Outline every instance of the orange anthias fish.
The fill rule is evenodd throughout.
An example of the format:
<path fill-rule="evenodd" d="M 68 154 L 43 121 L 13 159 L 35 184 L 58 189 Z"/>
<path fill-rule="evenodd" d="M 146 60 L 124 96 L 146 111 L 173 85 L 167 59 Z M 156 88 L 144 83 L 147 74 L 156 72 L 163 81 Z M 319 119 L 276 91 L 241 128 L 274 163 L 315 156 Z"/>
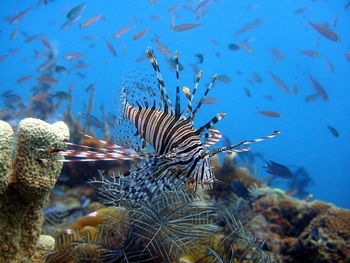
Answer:
<path fill-rule="evenodd" d="M 126 26 L 122 28 L 113 35 L 113 39 L 118 39 L 125 34 L 130 30 L 135 27 L 135 24 L 131 24 L 131 25 Z"/>
<path fill-rule="evenodd" d="M 304 100 L 309 103 L 309 102 L 313 102 L 320 98 L 320 95 L 316 93 L 315 94 L 311 94 L 305 97 Z"/>
<path fill-rule="evenodd" d="M 288 87 L 281 78 L 280 78 L 272 72 L 270 72 L 270 74 L 275 83 L 282 89 L 285 93 L 290 94 L 290 91 Z"/>
<path fill-rule="evenodd" d="M 9 57 L 10 57 L 11 54 L 6 54 L 8 55 L 1 55 L 0 58 L 0 62 L 4 61 L 5 60 Z"/>
<path fill-rule="evenodd" d="M 285 58 L 285 55 L 279 50 L 278 49 L 269 47 L 269 48 L 266 49 L 270 50 L 274 57 L 274 63 L 277 63 L 279 59 L 280 60 L 281 60 Z"/>
<path fill-rule="evenodd" d="M 227 75 L 218 75 L 216 78 L 217 81 L 228 84 L 229 83 L 231 83 L 231 78 Z"/>
<path fill-rule="evenodd" d="M 94 24 L 100 20 L 100 19 L 104 17 L 100 14 L 99 14 L 95 16 L 90 18 L 80 25 L 80 28 L 85 28 L 90 26 Z"/>
<path fill-rule="evenodd" d="M 138 40 L 139 39 L 146 34 L 149 30 L 147 29 L 145 29 L 135 34 L 132 39 L 134 40 Z"/>
<path fill-rule="evenodd" d="M 332 61 L 328 58 L 326 58 L 326 62 L 328 69 L 331 73 L 334 73 L 334 67 Z"/>
<path fill-rule="evenodd" d="M 310 22 L 308 22 L 309 25 L 313 27 L 316 31 L 328 39 L 336 42 L 340 42 L 341 41 L 340 36 L 333 31 L 324 26 Z"/>
<path fill-rule="evenodd" d="M 110 51 L 113 56 L 117 56 L 117 54 L 116 50 L 112 44 L 107 40 L 105 40 L 106 45 L 109 51 Z"/>
<path fill-rule="evenodd" d="M 324 101 L 329 101 L 329 97 L 326 91 L 325 90 L 317 80 L 310 74 L 309 73 L 309 78 L 311 82 L 313 87 L 315 90 L 320 96 Z"/>
<path fill-rule="evenodd" d="M 344 56 L 347 61 L 350 62 L 350 54 L 346 52 L 344 52 Z"/>
<path fill-rule="evenodd" d="M 312 58 L 320 58 L 320 56 L 321 56 L 319 52 L 312 50 L 302 50 L 300 51 L 299 52 L 299 53 Z"/>
<path fill-rule="evenodd" d="M 311 8 L 308 7 L 302 7 L 304 8 L 299 8 L 293 11 L 293 14 L 298 15 L 296 14 L 301 14 L 305 12 Z"/>
<path fill-rule="evenodd" d="M 35 95 L 30 98 L 31 101 L 39 101 L 44 100 L 50 96 L 51 96 L 51 94 L 45 93 L 42 93 Z"/>
<path fill-rule="evenodd" d="M 32 9 L 33 8 L 29 8 L 19 13 L 14 16 L 5 18 L 11 25 L 16 24 L 24 18 L 26 14 L 28 14 Z"/>
<path fill-rule="evenodd" d="M 265 21 L 262 19 L 257 19 L 251 23 L 249 23 L 245 25 L 235 32 L 235 35 L 238 35 L 244 33 L 257 27 L 258 26 L 259 26 Z"/>
<path fill-rule="evenodd" d="M 214 104 L 218 102 L 218 99 L 213 97 L 210 97 L 205 99 L 201 102 L 204 104 Z"/>
<path fill-rule="evenodd" d="M 236 41 L 240 47 L 249 53 L 254 55 L 255 53 L 254 49 L 250 47 L 247 43 L 248 42 L 239 41 L 241 40 L 236 40 Z"/>
<path fill-rule="evenodd" d="M 258 113 L 265 116 L 274 118 L 278 118 L 282 116 L 279 112 L 273 111 L 258 111 Z"/>
<path fill-rule="evenodd" d="M 18 81 L 15 82 L 19 83 L 22 83 L 31 78 L 33 76 L 31 75 L 26 75 L 28 76 L 24 76 L 16 80 Z"/>
<path fill-rule="evenodd" d="M 171 54 L 170 50 L 161 42 L 159 40 L 155 40 L 155 42 L 159 51 L 166 56 L 170 56 Z"/>
<path fill-rule="evenodd" d="M 175 26 L 171 25 L 171 27 L 172 31 L 176 32 L 180 32 L 190 30 L 201 26 L 201 24 L 182 24 Z"/>
<path fill-rule="evenodd" d="M 42 83 L 47 84 L 51 84 L 56 83 L 59 81 L 51 77 L 47 76 L 42 76 L 40 77 L 39 77 L 36 79 Z"/>
<path fill-rule="evenodd" d="M 71 60 L 79 58 L 85 56 L 85 54 L 77 52 L 72 52 L 74 53 L 71 53 L 64 55 L 64 59 L 67 60 Z"/>

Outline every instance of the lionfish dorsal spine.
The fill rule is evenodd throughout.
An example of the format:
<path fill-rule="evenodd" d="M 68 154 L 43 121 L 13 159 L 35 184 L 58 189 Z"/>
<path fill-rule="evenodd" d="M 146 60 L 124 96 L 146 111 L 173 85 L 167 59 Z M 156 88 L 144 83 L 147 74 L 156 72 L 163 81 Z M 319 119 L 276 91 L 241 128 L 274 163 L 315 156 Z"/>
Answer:
<path fill-rule="evenodd" d="M 196 132 L 198 135 L 205 131 L 209 130 L 211 128 L 225 116 L 227 115 L 224 113 L 220 113 L 222 114 L 218 114 L 214 117 L 208 122 L 204 125 L 197 129 Z"/>
<path fill-rule="evenodd" d="M 153 68 L 155 71 L 158 83 L 158 87 L 160 92 L 161 97 L 161 101 L 164 106 L 164 111 L 168 113 L 173 113 L 174 111 L 171 101 L 166 90 L 163 78 L 161 74 L 157 59 L 156 58 L 154 54 L 152 49 L 149 47 L 146 52 L 146 55 L 151 64 L 152 64 Z"/>
<path fill-rule="evenodd" d="M 181 102 L 180 101 L 180 88 L 179 69 L 179 65 L 178 52 L 176 51 L 175 50 L 174 55 L 176 71 L 176 79 L 177 83 L 176 90 L 176 99 L 175 110 L 175 114 L 176 116 L 180 116 L 180 110 L 181 112 L 180 106 Z"/>
<path fill-rule="evenodd" d="M 204 101 L 207 95 L 213 86 L 217 77 L 217 75 L 215 74 L 212 79 L 209 85 L 205 91 L 201 99 L 194 110 L 193 111 L 192 115 L 192 119 L 194 118 L 196 113 L 197 113 Z"/>
<path fill-rule="evenodd" d="M 189 119 L 191 119 L 192 115 L 192 108 L 191 95 L 190 91 L 188 87 L 184 86 L 183 88 L 183 92 L 185 93 L 187 101 L 187 111 L 184 112 L 183 116 L 185 117 L 187 114 L 187 112 L 191 114 L 190 115 Z"/>

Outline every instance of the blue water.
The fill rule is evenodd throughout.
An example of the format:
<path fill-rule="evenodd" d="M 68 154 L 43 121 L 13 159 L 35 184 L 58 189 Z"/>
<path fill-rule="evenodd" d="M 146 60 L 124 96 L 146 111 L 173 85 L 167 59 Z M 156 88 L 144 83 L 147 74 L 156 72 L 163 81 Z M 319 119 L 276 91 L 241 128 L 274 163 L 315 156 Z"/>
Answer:
<path fill-rule="evenodd" d="M 45 59 L 34 60 L 34 51 L 46 50 L 39 40 L 24 44 L 25 37 L 22 32 L 32 35 L 41 34 L 47 37 L 55 49 L 58 64 L 69 68 L 80 60 L 92 66 L 88 68 L 55 75 L 57 82 L 51 92 L 66 91 L 73 81 L 75 87 L 73 93 L 73 113 L 83 112 L 89 95 L 84 91 L 89 84 L 96 81 L 94 116 L 100 116 L 99 106 L 103 104 L 108 112 L 114 113 L 115 92 L 122 74 L 138 67 L 151 67 L 147 61 L 137 63 L 135 59 L 143 56 L 147 47 L 152 46 L 159 59 L 163 75 L 170 94 L 174 99 L 175 74 L 168 66 L 163 56 L 151 39 L 156 36 L 172 52 L 178 49 L 180 61 L 186 69 L 181 73 L 181 84 L 192 88 L 194 73 L 188 64 L 197 62 L 196 53 L 204 54 L 204 63 L 199 65 L 203 73 L 202 85 L 208 83 L 215 73 L 230 76 L 232 83 L 217 83 L 209 95 L 218 99 L 218 104 L 203 106 L 197 119 L 197 127 L 218 113 L 228 114 L 216 127 L 233 142 L 265 136 L 276 130 L 280 130 L 282 134 L 273 139 L 252 145 L 253 151 L 262 153 L 267 160 L 272 160 L 290 167 L 305 167 L 315 183 L 307 189 L 316 198 L 350 209 L 348 164 L 350 160 L 350 124 L 349 119 L 350 91 L 349 82 L 350 62 L 345 59 L 344 52 L 350 53 L 349 18 L 350 10 L 343 9 L 348 1 L 228 1 L 199 1 L 141 0 L 117 1 L 113 0 L 65 1 L 61 0 L 51 1 L 36 7 L 39 1 L 1 1 L 0 18 L 12 16 L 28 8 L 34 8 L 20 21 L 12 26 L 2 18 L 0 22 L 0 56 L 9 54 L 9 49 L 20 48 L 19 52 L 15 53 L 0 63 L 0 91 L 12 90 L 26 101 L 33 95 L 29 89 L 36 85 L 36 78 L 41 75 L 35 70 Z M 308 77 L 309 73 L 322 84 L 329 97 L 328 103 L 320 99 L 310 103 L 305 102 L 304 98 L 315 92 Z M 85 2 L 86 7 L 79 21 L 65 31 L 60 31 L 60 27 L 66 20 L 66 15 L 72 8 Z M 173 32 L 170 27 L 172 16 L 167 10 L 180 3 L 184 4 L 176 10 L 175 25 L 190 23 L 200 23 L 201 27 L 181 32 Z M 333 42 L 317 32 L 309 25 L 309 21 L 322 25 L 326 24 L 341 37 L 341 42 Z M 299 94 L 286 94 L 271 80 L 270 71 L 277 75 L 292 89 L 295 84 L 299 87 Z M 226 45 L 246 40 L 256 53 L 251 54 L 242 49 L 235 51 L 229 50 Z M 234 35 L 237 30 L 259 18 L 265 20 L 260 26 L 239 35 Z M 78 25 L 99 13 L 105 17 L 89 27 L 82 29 Z M 271 110 L 281 112 L 282 118 L 272 118 L 257 114 L 258 110 Z M 286 57 L 275 64 L 272 54 L 267 48 L 278 48 Z M 132 24 L 137 25 L 118 39 L 112 39 L 113 34 L 123 27 Z M 62 56 L 72 52 L 80 52 L 87 55 L 79 60 L 67 61 Z M 315 50 L 321 54 L 321 58 L 312 58 L 299 54 L 299 50 Z M 251 78 L 252 71 L 258 73 L 264 82 L 251 85 L 247 80 Z M 198 17 L 186 7 L 195 8 L 205 2 L 202 16 Z M 115 58 L 106 47 L 106 39 L 116 48 L 118 54 Z M 259 178 L 267 177 L 259 160 L 256 164 Z M 327 128 L 328 124 L 335 127 L 341 136 L 335 138 Z M 34 75 L 27 81 L 18 85 L 15 80 L 26 75 Z M 143 29 L 150 30 L 137 41 L 132 37 Z M 326 57 L 332 61 L 335 71 L 331 74 L 326 63 Z M 306 12 L 296 15 L 292 11 L 304 7 L 309 7 Z M 82 40 L 85 35 L 97 35 L 97 40 Z M 252 97 L 248 98 L 243 91 L 244 86 L 251 91 Z M 17 27 L 19 32 L 12 41 L 10 35 Z M 78 76 L 76 71 L 86 75 L 85 79 Z M 265 100 L 266 95 L 273 96 L 274 100 Z M 216 40 L 220 45 L 214 45 L 210 39 Z M 157 16 L 160 20 L 151 19 L 150 15 Z M 62 113 L 65 107 L 64 103 L 58 113 Z M 336 26 L 332 25 L 335 16 L 337 20 Z M 246 10 L 253 4 L 256 8 Z"/>

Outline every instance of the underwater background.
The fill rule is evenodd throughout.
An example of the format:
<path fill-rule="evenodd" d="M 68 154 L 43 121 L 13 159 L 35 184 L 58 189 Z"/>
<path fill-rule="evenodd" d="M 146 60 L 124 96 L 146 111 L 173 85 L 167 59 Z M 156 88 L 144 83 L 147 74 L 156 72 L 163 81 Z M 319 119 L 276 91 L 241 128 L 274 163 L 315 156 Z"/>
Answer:
<path fill-rule="evenodd" d="M 117 98 L 116 91 L 123 74 L 139 68 L 151 68 L 144 54 L 148 46 L 153 48 L 158 59 L 168 92 L 174 101 L 176 84 L 173 55 L 177 49 L 183 69 L 180 73 L 180 85 L 193 89 L 196 70 L 204 71 L 201 85 L 207 85 L 215 73 L 220 75 L 196 121 L 198 126 L 219 112 L 228 114 L 217 126 L 224 138 L 222 145 L 266 135 L 278 129 L 282 134 L 271 140 L 252 145 L 251 155 L 241 155 L 247 159 L 259 179 L 268 178 L 266 166 L 270 160 L 289 168 L 293 175 L 286 178 L 276 178 L 271 182 L 272 186 L 292 191 L 302 187 L 304 199 L 310 192 L 313 197 L 346 208 L 350 208 L 348 166 L 350 159 L 349 135 L 350 131 L 349 113 L 350 91 L 349 87 L 350 57 L 349 15 L 350 5 L 347 1 L 231 1 L 227 0 L 177 1 L 162 0 L 100 1 L 27 0 L 17 1 L 1 0 L 0 51 L 0 117 L 15 127 L 21 118 L 46 116 L 44 120 L 51 123 L 62 119 L 68 102 L 72 101 L 72 112 L 74 116 L 87 111 L 92 85 L 94 89 L 94 108 L 84 118 L 94 124 L 97 139 L 102 137 L 100 104 L 113 123 Z M 58 105 L 47 114 L 33 110 L 32 106 L 45 101 Z M 290 187 L 290 183 L 299 168 L 304 168 L 304 179 Z M 56 65 L 55 72 L 48 78 L 43 78 L 41 72 L 51 63 Z M 35 88 L 39 85 L 50 85 L 45 89 Z M 71 97 L 67 92 L 73 87 Z M 110 129 L 112 135 L 114 127 L 112 123 Z"/>

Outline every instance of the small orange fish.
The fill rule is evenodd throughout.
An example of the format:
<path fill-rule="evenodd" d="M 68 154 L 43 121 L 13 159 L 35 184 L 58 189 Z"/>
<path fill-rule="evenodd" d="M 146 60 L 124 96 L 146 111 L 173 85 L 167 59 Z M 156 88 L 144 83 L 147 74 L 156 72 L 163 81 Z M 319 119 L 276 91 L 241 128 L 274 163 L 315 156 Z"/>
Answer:
<path fill-rule="evenodd" d="M 113 56 L 117 56 L 117 53 L 113 45 L 107 40 L 105 40 L 106 45 L 108 49 L 111 53 Z"/>
<path fill-rule="evenodd" d="M 278 49 L 269 47 L 269 48 L 266 49 L 270 50 L 274 57 L 274 63 L 277 63 L 279 59 L 280 60 L 283 60 L 285 57 L 285 55 L 279 50 Z"/>
<path fill-rule="evenodd" d="M 302 50 L 300 51 L 299 52 L 299 53 L 312 58 L 320 58 L 320 56 L 321 56 L 319 52 L 312 50 Z"/>
<path fill-rule="evenodd" d="M 42 77 L 38 77 L 37 80 L 38 80 L 42 83 L 47 84 L 51 84 L 56 83 L 59 81 L 55 79 L 48 76 L 40 76 Z"/>
<path fill-rule="evenodd" d="M 299 89 L 297 85 L 298 84 L 294 84 L 293 89 L 293 94 L 296 95 L 299 93 Z"/>
<path fill-rule="evenodd" d="M 118 39 L 125 34 L 130 30 L 135 27 L 135 24 L 131 24 L 131 25 L 126 26 L 122 28 L 113 35 L 113 39 Z"/>
<path fill-rule="evenodd" d="M 229 83 L 231 83 L 231 78 L 227 75 L 218 75 L 216 78 L 217 81 L 228 84 Z"/>
<path fill-rule="evenodd" d="M 282 116 L 279 112 L 273 111 L 258 111 L 258 113 L 265 116 L 274 118 L 278 118 Z"/>
<path fill-rule="evenodd" d="M 19 83 L 22 83 L 31 78 L 33 76 L 31 75 L 26 75 L 28 76 L 24 76 L 16 80 L 18 81 L 15 82 Z"/>
<path fill-rule="evenodd" d="M 328 58 L 326 58 L 326 62 L 328 69 L 331 73 L 334 73 L 334 67 L 332 61 Z"/>
<path fill-rule="evenodd" d="M 341 40 L 338 34 L 337 34 L 333 31 L 324 26 L 310 22 L 308 22 L 309 25 L 313 27 L 316 31 L 328 39 L 332 41 L 338 42 L 342 41 Z"/>
<path fill-rule="evenodd" d="M 50 96 L 51 96 L 51 94 L 45 93 L 42 93 L 35 95 L 30 98 L 31 101 L 39 101 L 44 100 Z"/>
<path fill-rule="evenodd" d="M 243 26 L 238 30 L 235 33 L 235 35 L 238 35 L 244 33 L 257 27 L 258 26 L 259 26 L 265 21 L 262 19 L 256 19 L 256 20 Z"/>
<path fill-rule="evenodd" d="M 14 16 L 5 18 L 11 25 L 16 24 L 23 19 L 25 15 L 29 13 L 32 9 L 33 8 L 29 8 L 19 13 Z"/>
<path fill-rule="evenodd" d="M 77 52 L 72 52 L 74 53 L 71 53 L 64 55 L 64 59 L 69 60 L 69 61 L 72 60 L 85 56 L 85 54 Z"/>
<path fill-rule="evenodd" d="M 327 102 L 328 100 L 329 102 L 329 97 L 326 91 L 316 79 L 310 74 L 309 73 L 309 78 L 315 91 L 319 94 L 322 99 Z"/>
<path fill-rule="evenodd" d="M 282 89 L 285 93 L 290 94 L 290 91 L 288 87 L 283 80 L 272 72 L 270 72 L 270 74 L 273 80 L 276 84 L 278 86 Z"/>
<path fill-rule="evenodd" d="M 171 52 L 169 50 L 163 43 L 158 40 L 155 40 L 155 42 L 157 46 L 158 50 L 166 56 L 170 56 Z"/>
<path fill-rule="evenodd" d="M 10 57 L 11 54 L 6 54 L 8 55 L 1 55 L 0 58 L 0 62 L 4 61 L 5 60 L 9 57 Z"/>
<path fill-rule="evenodd" d="M 209 104 L 207 105 L 211 104 L 214 104 L 218 102 L 218 99 L 216 98 L 210 97 L 205 99 L 201 102 L 204 104 Z"/>
<path fill-rule="evenodd" d="M 149 30 L 147 29 L 145 29 L 135 34 L 132 39 L 134 40 L 138 40 L 139 39 L 146 34 Z"/>
<path fill-rule="evenodd" d="M 167 13 L 173 13 L 174 12 L 179 8 L 183 6 L 183 3 L 180 3 L 172 7 L 170 7 L 167 11 Z"/>
<path fill-rule="evenodd" d="M 201 24 L 182 24 L 175 26 L 171 26 L 172 31 L 176 32 L 180 32 L 190 30 L 201 26 Z"/>
<path fill-rule="evenodd" d="M 350 62 L 350 54 L 346 52 L 344 54 L 345 59 L 349 62 Z"/>
<path fill-rule="evenodd" d="M 90 26 L 94 24 L 100 20 L 100 19 L 104 17 L 100 14 L 97 15 L 90 18 L 80 25 L 80 28 L 85 28 Z"/>
<path fill-rule="evenodd" d="M 308 9 L 309 11 L 309 7 L 302 7 L 304 8 L 300 8 L 293 11 L 293 15 L 294 13 L 295 15 L 303 13 L 307 11 Z"/>
<path fill-rule="evenodd" d="M 320 98 L 320 95 L 315 93 L 316 94 L 311 94 L 305 97 L 304 100 L 307 102 L 313 102 Z"/>
<path fill-rule="evenodd" d="M 254 49 L 250 47 L 247 43 L 239 40 L 236 40 L 237 44 L 243 49 L 249 53 L 251 54 L 255 54 L 255 53 Z"/>
<path fill-rule="evenodd" d="M 160 16 L 153 15 L 149 15 L 149 18 L 153 20 L 158 21 L 162 19 Z"/>
<path fill-rule="evenodd" d="M 220 45 L 220 44 L 217 40 L 213 39 L 209 39 L 212 44 L 216 45 Z"/>
<path fill-rule="evenodd" d="M 12 40 L 14 40 L 16 37 L 19 31 L 19 29 L 17 28 L 11 33 L 10 38 Z"/>

